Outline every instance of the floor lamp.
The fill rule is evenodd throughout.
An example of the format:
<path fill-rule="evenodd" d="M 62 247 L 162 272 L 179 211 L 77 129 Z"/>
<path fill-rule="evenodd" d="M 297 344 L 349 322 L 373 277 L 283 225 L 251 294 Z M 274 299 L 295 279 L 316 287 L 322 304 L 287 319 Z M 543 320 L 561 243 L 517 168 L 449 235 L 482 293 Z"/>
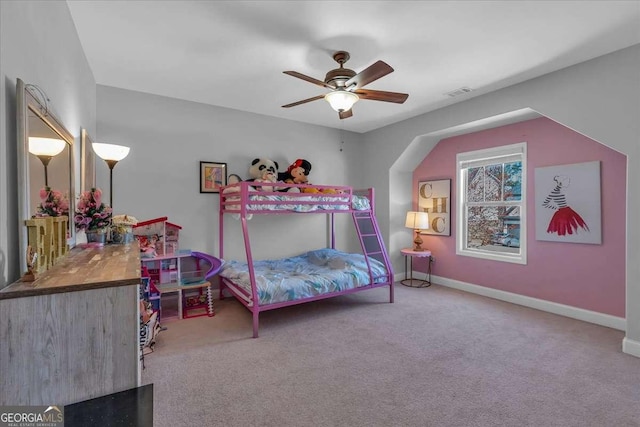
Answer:
<path fill-rule="evenodd" d="M 106 162 L 110 170 L 110 206 L 113 211 L 113 169 L 117 163 L 126 157 L 130 151 L 129 147 L 119 145 L 102 143 L 93 143 L 92 146 L 96 154 Z"/>
<path fill-rule="evenodd" d="M 52 158 L 61 153 L 64 149 L 67 143 L 64 140 L 52 138 L 30 137 L 28 139 L 28 151 L 38 157 L 42 163 L 44 167 L 45 187 L 48 187 L 48 165 Z"/>

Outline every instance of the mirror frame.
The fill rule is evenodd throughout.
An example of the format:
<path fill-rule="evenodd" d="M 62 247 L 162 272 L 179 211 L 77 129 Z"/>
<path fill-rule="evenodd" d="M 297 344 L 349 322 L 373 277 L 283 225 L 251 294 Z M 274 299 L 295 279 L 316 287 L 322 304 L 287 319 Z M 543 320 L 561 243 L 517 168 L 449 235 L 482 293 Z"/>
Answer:
<path fill-rule="evenodd" d="M 75 246 L 75 228 L 73 220 L 73 212 L 75 208 L 75 197 L 74 142 L 74 137 L 64 126 L 61 122 L 50 110 L 50 105 L 45 105 L 28 90 L 27 86 L 21 79 L 17 79 L 16 99 L 17 103 L 17 159 L 18 181 L 18 196 L 19 246 L 21 265 L 21 274 L 27 270 L 26 259 L 26 253 L 28 245 L 28 233 L 24 221 L 32 217 L 29 192 L 30 188 L 28 139 L 29 131 L 29 112 L 34 113 L 68 144 L 69 152 L 69 237 L 67 241 L 70 248 Z"/>
<path fill-rule="evenodd" d="M 96 156 L 92 146 L 94 141 L 88 133 L 86 129 L 82 127 L 81 132 L 81 170 L 80 193 L 84 192 L 96 187 Z"/>

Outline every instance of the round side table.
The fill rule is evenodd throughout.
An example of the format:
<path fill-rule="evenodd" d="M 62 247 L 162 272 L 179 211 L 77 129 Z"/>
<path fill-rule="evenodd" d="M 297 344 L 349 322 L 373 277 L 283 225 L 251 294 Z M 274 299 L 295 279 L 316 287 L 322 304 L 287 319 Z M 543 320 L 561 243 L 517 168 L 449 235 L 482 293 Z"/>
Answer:
<path fill-rule="evenodd" d="M 431 251 L 427 250 L 421 251 L 415 251 L 409 248 L 401 249 L 401 253 L 405 256 L 405 279 L 400 282 L 403 285 L 411 287 L 427 287 L 431 286 Z M 420 258 L 424 257 L 428 258 L 428 267 L 427 274 L 428 280 L 417 279 L 413 278 L 413 274 L 412 261 L 414 257 Z M 409 261 L 409 268 L 407 268 L 407 261 Z"/>

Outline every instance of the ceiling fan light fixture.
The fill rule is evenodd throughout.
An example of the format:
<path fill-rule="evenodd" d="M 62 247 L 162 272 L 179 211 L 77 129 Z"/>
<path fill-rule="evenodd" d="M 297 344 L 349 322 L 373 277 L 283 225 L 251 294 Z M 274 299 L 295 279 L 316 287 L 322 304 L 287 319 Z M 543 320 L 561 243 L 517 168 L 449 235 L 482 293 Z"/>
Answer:
<path fill-rule="evenodd" d="M 324 98 L 338 114 L 340 120 L 353 117 L 352 105 L 360 99 L 375 101 L 381 101 L 401 104 L 406 101 L 408 94 L 365 89 L 363 87 L 385 76 L 394 71 L 392 67 L 380 60 L 371 65 L 358 73 L 350 69 L 344 68 L 344 64 L 349 58 L 349 53 L 345 51 L 337 51 L 332 57 L 341 67 L 327 72 L 324 81 L 313 78 L 295 71 L 283 71 L 286 74 L 325 88 L 330 88 L 331 92 L 284 105 L 283 108 L 289 108 Z"/>
<path fill-rule="evenodd" d="M 329 93 L 324 96 L 325 100 L 329 103 L 334 110 L 338 112 L 342 112 L 350 110 L 355 102 L 359 101 L 359 97 L 354 93 L 343 90 L 337 90 Z"/>

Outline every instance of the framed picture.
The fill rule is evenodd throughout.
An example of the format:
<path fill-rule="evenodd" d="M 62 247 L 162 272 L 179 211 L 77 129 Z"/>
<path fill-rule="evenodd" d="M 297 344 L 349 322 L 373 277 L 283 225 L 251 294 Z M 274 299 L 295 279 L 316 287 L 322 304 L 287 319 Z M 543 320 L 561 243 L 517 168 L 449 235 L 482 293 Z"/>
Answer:
<path fill-rule="evenodd" d="M 443 180 L 425 181 L 418 182 L 418 211 L 427 212 L 429 216 L 430 229 L 421 230 L 420 234 L 447 236 L 451 236 L 450 223 L 450 197 L 451 179 L 441 179 Z"/>
<path fill-rule="evenodd" d="M 227 185 L 227 164 L 219 162 L 210 162 L 200 161 L 200 193 L 219 193 L 221 187 Z"/>
<path fill-rule="evenodd" d="M 572 243 L 601 244 L 602 240 L 601 209 L 601 203 L 600 160 L 582 163 L 561 165 L 535 168 L 535 228 L 536 240 Z"/>

